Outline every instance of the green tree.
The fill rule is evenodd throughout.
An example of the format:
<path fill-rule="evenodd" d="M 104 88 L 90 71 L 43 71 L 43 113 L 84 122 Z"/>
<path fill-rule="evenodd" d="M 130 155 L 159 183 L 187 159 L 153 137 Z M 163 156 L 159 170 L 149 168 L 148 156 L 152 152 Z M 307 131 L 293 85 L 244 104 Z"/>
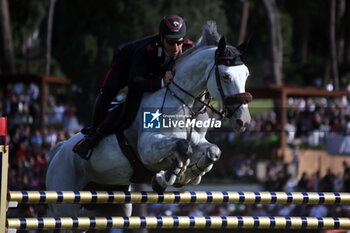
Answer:
<path fill-rule="evenodd" d="M 47 8 L 48 4 L 46 0 L 32 0 L 30 1 L 14 0 L 9 1 L 10 12 L 12 24 L 12 31 L 14 40 L 14 44 L 16 53 L 20 56 L 25 56 L 27 45 L 28 39 L 32 37 L 35 32 L 39 29 L 40 24 L 44 21 L 47 14 Z"/>
<path fill-rule="evenodd" d="M 9 14 L 9 9 L 7 0 L 1 0 L 0 3 L 0 16 L 1 22 L 0 27 L 2 36 L 0 38 L 1 45 L 0 49 L 1 53 L 0 57 L 2 61 L 0 63 L 1 67 L 0 68 L 1 71 L 5 73 L 14 73 L 16 69 L 15 66 L 15 58 L 14 53 L 12 36 L 11 27 L 11 22 Z"/>
<path fill-rule="evenodd" d="M 223 35 L 226 35 L 228 30 L 227 25 L 227 20 L 224 9 L 224 1 L 220 0 L 216 1 L 207 0 L 197 1 L 182 0 L 172 1 L 167 1 L 163 0 L 161 5 L 160 14 L 162 16 L 170 14 L 177 14 L 183 17 L 186 22 L 188 30 L 187 37 L 191 39 L 196 41 L 200 36 L 202 32 L 202 28 L 207 20 L 213 20 L 217 22 L 218 32 Z M 160 18 L 156 19 L 158 25 Z"/>
<path fill-rule="evenodd" d="M 181 0 L 183 1 L 167 1 L 137 0 L 133 1 L 121 0 L 115 1 L 103 0 L 99 1 L 91 0 L 79 0 L 75 1 L 63 0 L 58 0 L 56 4 L 56 8 L 53 31 L 53 55 L 58 59 L 65 74 L 77 84 L 81 87 L 82 91 L 77 100 L 78 104 L 78 112 L 84 115 L 88 116 L 91 109 L 92 103 L 96 96 L 97 92 L 101 85 L 112 59 L 113 52 L 116 46 L 125 42 L 135 40 L 145 36 L 158 33 L 158 26 L 162 17 L 172 13 L 181 15 L 186 21 L 188 28 L 188 38 L 197 40 L 201 34 L 202 28 L 206 20 L 211 19 L 218 22 L 220 32 L 224 34 L 226 31 L 226 18 L 222 6 L 222 1 L 213 2 L 206 0 L 200 5 L 196 2 Z"/>

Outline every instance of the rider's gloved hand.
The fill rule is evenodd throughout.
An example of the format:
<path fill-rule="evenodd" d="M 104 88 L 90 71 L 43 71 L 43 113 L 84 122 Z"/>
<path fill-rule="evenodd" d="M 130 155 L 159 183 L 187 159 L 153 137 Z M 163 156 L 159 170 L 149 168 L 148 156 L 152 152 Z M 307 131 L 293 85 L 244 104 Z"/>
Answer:
<path fill-rule="evenodd" d="M 171 82 L 174 76 L 174 71 L 173 71 L 167 70 L 169 71 L 166 71 L 163 79 L 165 87 L 166 86 L 168 86 Z"/>
<path fill-rule="evenodd" d="M 81 158 L 88 160 L 90 158 L 91 154 L 91 153 L 88 152 L 92 149 L 93 146 L 91 141 L 86 137 L 74 148 L 73 147 L 73 151 L 78 154 Z"/>

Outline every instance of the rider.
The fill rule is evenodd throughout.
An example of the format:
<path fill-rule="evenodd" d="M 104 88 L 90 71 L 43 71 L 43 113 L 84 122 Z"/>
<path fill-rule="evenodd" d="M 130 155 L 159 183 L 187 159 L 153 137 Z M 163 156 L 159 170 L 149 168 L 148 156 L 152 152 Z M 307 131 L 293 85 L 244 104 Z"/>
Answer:
<path fill-rule="evenodd" d="M 128 85 L 128 93 L 124 112 L 122 120 L 122 129 L 125 129 L 133 121 L 135 117 L 144 92 L 152 92 L 156 91 L 170 83 L 173 77 L 173 60 L 179 56 L 186 50 L 192 47 L 192 41 L 185 39 L 186 31 L 186 25 L 184 20 L 178 15 L 167 15 L 161 21 L 159 27 L 159 34 L 143 38 L 139 40 L 118 46 L 114 52 L 113 60 L 105 78 L 99 93 L 95 101 L 92 117 L 92 126 L 90 132 L 75 146 L 74 151 L 79 154 L 82 158 L 88 159 L 88 153 L 99 141 L 104 133 L 110 128 L 111 120 L 106 116 L 112 100 L 118 93 L 123 88 Z"/>

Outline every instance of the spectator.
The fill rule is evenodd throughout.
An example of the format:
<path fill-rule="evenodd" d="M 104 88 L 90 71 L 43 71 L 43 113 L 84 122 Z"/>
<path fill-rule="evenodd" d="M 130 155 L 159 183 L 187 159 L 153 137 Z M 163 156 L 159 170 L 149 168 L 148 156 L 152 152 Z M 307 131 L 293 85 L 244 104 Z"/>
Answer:
<path fill-rule="evenodd" d="M 298 180 L 294 178 L 291 174 L 288 174 L 286 178 L 285 188 L 285 192 L 295 192 L 296 190 L 297 184 L 298 186 Z"/>
<path fill-rule="evenodd" d="M 315 205 L 311 207 L 309 215 L 311 217 L 327 217 L 328 213 L 327 207 L 326 207 L 323 205 Z"/>
<path fill-rule="evenodd" d="M 283 205 L 281 209 L 279 210 L 277 214 L 279 215 L 277 216 L 283 216 L 287 217 L 291 216 L 292 211 L 294 210 L 295 206 L 294 204 L 290 204 L 286 205 Z"/>
<path fill-rule="evenodd" d="M 300 154 L 301 152 L 299 148 L 299 145 L 295 145 L 292 153 L 293 157 L 292 163 L 294 164 L 295 168 L 296 175 L 298 175 L 299 159 Z"/>
<path fill-rule="evenodd" d="M 67 132 L 75 132 L 79 131 L 82 127 L 79 123 L 77 118 L 76 115 L 76 110 L 74 106 L 70 105 L 69 105 L 65 113 L 65 117 L 64 124 L 65 128 L 69 131 Z"/>
<path fill-rule="evenodd" d="M 286 123 L 285 128 L 286 133 L 287 131 L 287 135 L 286 142 L 290 144 L 294 142 L 295 137 L 296 129 L 295 119 L 293 118 L 289 120 L 288 119 L 288 123 Z"/>
<path fill-rule="evenodd" d="M 304 192 L 308 191 L 308 186 L 309 180 L 308 176 L 306 172 L 303 172 L 302 176 L 298 183 L 298 190 L 302 192 Z"/>
<path fill-rule="evenodd" d="M 312 174 L 311 178 L 308 183 L 307 187 L 308 191 L 312 192 L 316 192 L 320 189 L 318 189 L 319 179 L 319 171 L 315 172 L 317 173 Z"/>
<path fill-rule="evenodd" d="M 326 90 L 330 92 L 334 90 L 333 82 L 331 79 L 326 85 Z"/>
<path fill-rule="evenodd" d="M 349 167 L 347 162 L 345 159 L 342 164 L 343 164 L 344 170 L 344 175 L 345 175 L 350 171 L 350 167 Z"/>
<path fill-rule="evenodd" d="M 276 183 L 275 189 L 273 190 L 280 191 L 285 191 L 286 185 L 285 187 L 287 180 L 287 178 L 284 171 L 282 170 L 281 169 L 278 173 Z"/>
<path fill-rule="evenodd" d="M 264 209 L 262 204 L 256 204 L 255 207 L 252 212 L 252 216 L 267 216 L 268 214 L 266 210 Z"/>
<path fill-rule="evenodd" d="M 320 187 L 320 191 L 325 192 L 334 192 L 334 184 L 335 176 L 332 172 L 330 168 L 327 169 L 327 174 L 325 175 L 321 181 Z"/>
<path fill-rule="evenodd" d="M 350 170 L 347 170 L 347 173 L 344 174 L 344 192 L 350 192 Z"/>
<path fill-rule="evenodd" d="M 43 143 L 43 139 L 42 137 L 39 129 L 35 130 L 35 133 L 32 138 L 31 143 L 35 148 L 41 148 L 41 147 Z"/>
<path fill-rule="evenodd" d="M 339 172 L 337 175 L 335 175 L 333 183 L 333 190 L 336 192 L 341 192 L 344 185 L 343 180 L 343 178 Z"/>
<path fill-rule="evenodd" d="M 28 91 L 27 91 L 31 101 L 37 101 L 39 96 L 39 90 L 38 85 L 34 84 L 36 83 L 31 82 L 29 86 Z"/>

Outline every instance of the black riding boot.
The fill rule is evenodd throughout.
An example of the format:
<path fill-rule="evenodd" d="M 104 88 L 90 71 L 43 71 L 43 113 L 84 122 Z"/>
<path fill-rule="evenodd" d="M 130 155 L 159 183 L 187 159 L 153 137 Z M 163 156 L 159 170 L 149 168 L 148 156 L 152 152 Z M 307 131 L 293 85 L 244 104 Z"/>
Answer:
<path fill-rule="evenodd" d="M 90 133 L 84 137 L 84 138 L 76 147 L 74 151 L 76 153 L 81 157 L 84 159 L 88 160 L 92 154 L 88 152 L 95 147 L 102 137 L 102 130 L 99 128 L 95 128 L 97 129 L 91 129 Z"/>
<path fill-rule="evenodd" d="M 91 153 L 88 152 L 95 147 L 101 139 L 108 127 L 110 120 L 106 115 L 110 102 L 109 98 L 107 98 L 101 93 L 97 97 L 94 106 L 92 121 L 92 126 L 90 132 L 84 138 L 76 147 L 74 150 L 78 155 L 87 160 L 91 157 Z"/>

